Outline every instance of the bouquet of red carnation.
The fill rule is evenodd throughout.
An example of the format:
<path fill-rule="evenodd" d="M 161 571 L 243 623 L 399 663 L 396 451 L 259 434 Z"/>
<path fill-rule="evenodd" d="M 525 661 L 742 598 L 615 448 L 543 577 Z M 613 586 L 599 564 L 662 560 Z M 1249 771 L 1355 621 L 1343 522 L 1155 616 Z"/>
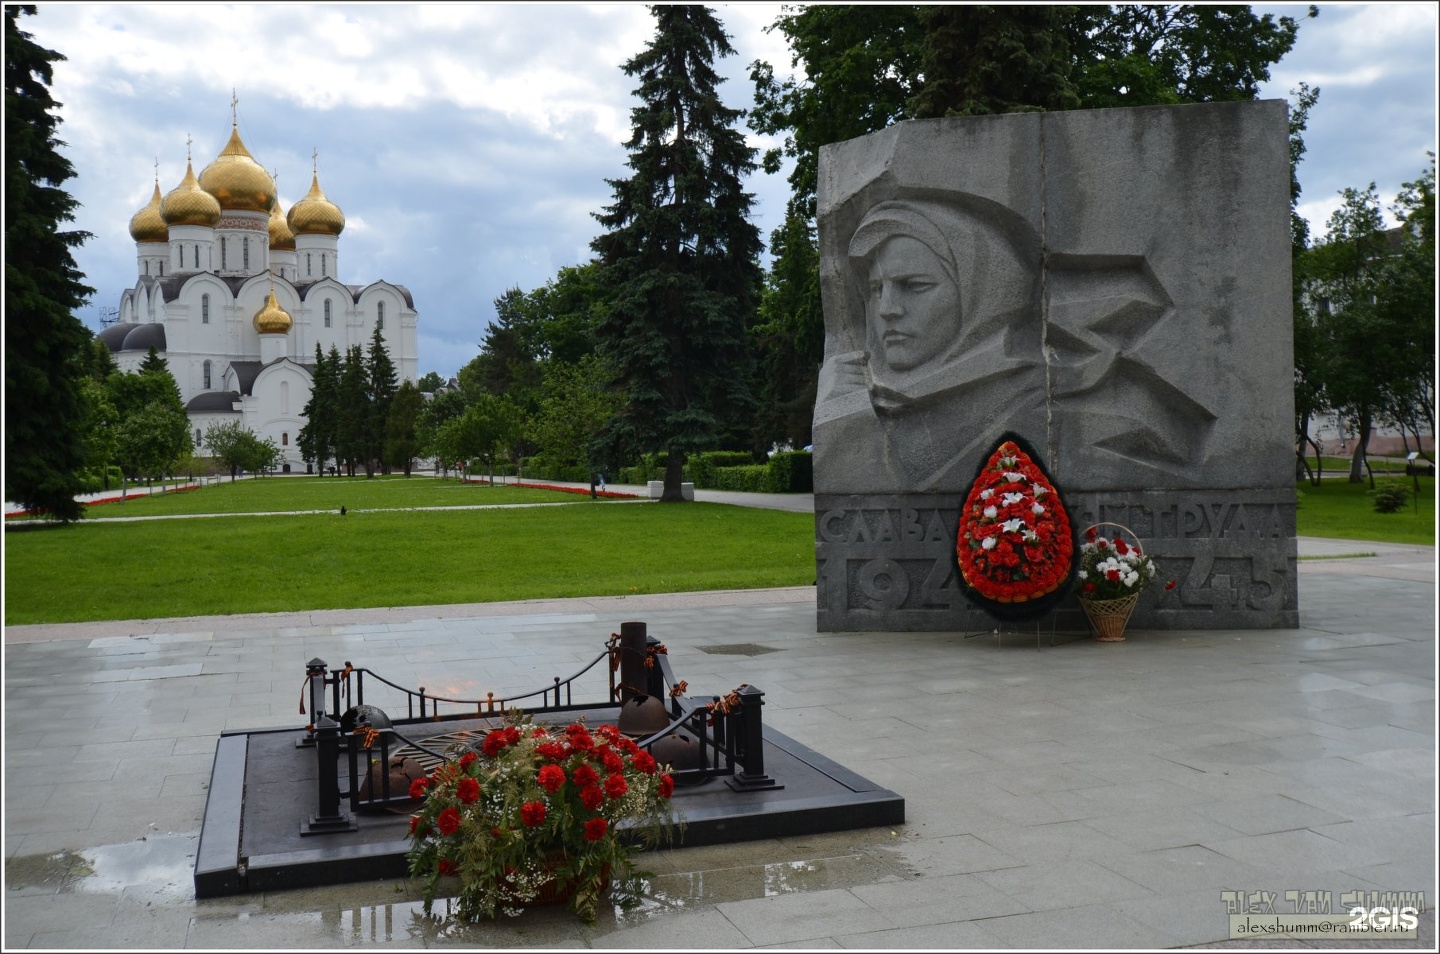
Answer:
<path fill-rule="evenodd" d="M 486 733 L 480 751 L 468 750 L 412 785 L 411 796 L 425 799 L 422 809 L 411 818 L 408 860 L 411 876 L 424 879 L 424 908 L 427 914 L 448 878 L 456 879 L 457 915 L 463 922 L 519 913 L 525 906 L 567 896 L 572 910 L 593 922 L 601 895 L 615 880 L 621 905 L 634 901 L 644 873 L 636 871 L 631 852 L 672 839 L 677 820 L 671 808 L 674 780 L 652 756 L 609 724 L 590 729 L 581 720 L 559 730 L 537 725 L 519 712 L 510 715 L 509 724 Z"/>

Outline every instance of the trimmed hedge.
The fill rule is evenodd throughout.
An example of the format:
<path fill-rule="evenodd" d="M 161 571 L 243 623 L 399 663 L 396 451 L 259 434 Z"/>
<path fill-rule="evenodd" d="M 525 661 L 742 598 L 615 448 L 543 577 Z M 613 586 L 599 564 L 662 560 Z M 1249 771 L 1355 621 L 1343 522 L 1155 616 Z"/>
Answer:
<path fill-rule="evenodd" d="M 693 483 L 697 489 L 712 489 L 746 492 L 777 493 L 808 493 L 813 491 L 813 458 L 809 452 L 799 451 L 775 453 L 766 464 L 756 464 L 747 452 L 718 451 L 691 455 L 683 470 L 683 480 Z M 667 453 L 644 455 L 638 464 L 620 469 L 617 483 L 640 484 L 664 478 Z"/>

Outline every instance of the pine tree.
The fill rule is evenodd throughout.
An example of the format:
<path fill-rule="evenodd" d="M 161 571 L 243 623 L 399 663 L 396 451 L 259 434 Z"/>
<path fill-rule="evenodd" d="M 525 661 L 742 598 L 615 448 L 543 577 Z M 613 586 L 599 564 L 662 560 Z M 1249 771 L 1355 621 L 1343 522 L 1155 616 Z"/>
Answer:
<path fill-rule="evenodd" d="M 742 177 L 755 169 L 754 153 L 736 126 L 744 113 L 724 106 L 718 95 L 714 59 L 734 52 L 720 24 L 708 7 L 651 6 L 658 30 L 646 49 L 623 66 L 626 75 L 639 78 L 627 164 L 634 173 L 628 179 L 608 180 L 615 199 L 597 219 L 608 230 L 593 242 L 613 305 L 597 325 L 597 350 L 616 372 L 616 385 L 624 394 L 624 406 L 597 441 L 595 457 L 620 461 L 637 452 L 668 451 L 663 501 L 680 501 L 682 466 L 688 453 L 714 447 L 728 430 L 748 420 L 752 405 L 748 384 L 751 353 L 746 328 L 755 312 L 761 278 L 757 260 L 762 247 L 757 228 L 747 219 L 754 198 L 742 189 Z"/>
<path fill-rule="evenodd" d="M 35 6 L 5 6 L 5 14 L 5 380 L 5 494 L 7 499 L 66 523 L 83 517 L 84 507 L 75 499 L 81 488 L 79 473 L 84 466 L 87 408 L 80 386 L 93 336 L 73 314 L 95 290 L 84 284 L 71 252 L 91 236 L 86 232 L 62 230 L 63 223 L 73 221 L 78 203 L 61 186 L 76 173 L 59 151 L 57 104 L 51 97 L 52 64 L 65 58 L 34 43 L 31 35 L 17 28 L 18 15 L 36 15 Z"/>

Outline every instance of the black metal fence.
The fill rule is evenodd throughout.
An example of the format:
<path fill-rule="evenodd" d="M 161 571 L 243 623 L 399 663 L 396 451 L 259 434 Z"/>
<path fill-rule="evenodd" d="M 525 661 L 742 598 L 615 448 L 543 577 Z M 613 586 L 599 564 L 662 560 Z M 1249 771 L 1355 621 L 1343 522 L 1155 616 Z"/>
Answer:
<path fill-rule="evenodd" d="M 667 751 L 667 740 L 685 739 L 686 765 L 670 764 L 670 773 L 678 786 L 687 786 L 721 778 L 736 791 L 784 787 L 765 773 L 762 717 L 763 691 L 745 684 L 727 694 L 702 701 L 687 695 L 688 683 L 675 677 L 665 645 L 647 634 L 645 623 L 624 623 L 596 658 L 567 678 L 554 677 L 550 686 L 500 698 L 489 692 L 483 699 L 456 699 L 428 693 L 424 686 L 413 690 L 348 661 L 336 671 L 318 657 L 307 662 L 302 699 L 308 699 L 312 721 L 296 746 L 315 748 L 318 763 L 317 812 L 300 822 L 302 834 L 325 834 L 358 830 L 358 812 L 414 807 L 408 786 L 397 785 L 391 763 L 408 755 L 433 765 L 455 756 L 453 751 L 438 751 L 431 734 L 414 741 L 420 726 L 502 718 L 519 709 L 543 722 L 546 715 L 574 717 L 590 714 L 607 716 L 627 703 L 656 698 L 664 703 L 668 723 L 635 740 L 642 749 Z M 585 700 L 577 685 L 588 676 L 600 685 L 592 690 L 604 698 Z M 368 687 L 372 700 L 382 695 L 388 709 L 365 701 Z M 594 670 L 604 661 L 603 680 Z M 488 729 L 474 730 L 477 742 Z"/>

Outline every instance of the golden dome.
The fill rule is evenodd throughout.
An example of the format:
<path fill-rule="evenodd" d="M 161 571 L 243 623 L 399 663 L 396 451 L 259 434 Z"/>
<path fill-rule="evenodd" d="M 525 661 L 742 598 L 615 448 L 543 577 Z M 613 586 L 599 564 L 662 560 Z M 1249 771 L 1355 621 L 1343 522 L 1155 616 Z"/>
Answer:
<path fill-rule="evenodd" d="M 278 250 L 295 250 L 295 237 L 289 226 L 285 215 L 280 212 L 280 203 L 278 197 L 271 210 L 268 226 L 270 248 Z"/>
<path fill-rule="evenodd" d="M 161 195 L 157 179 L 152 197 L 149 204 L 135 214 L 130 221 L 129 230 L 132 237 L 137 243 L 159 243 L 168 242 L 168 228 L 161 214 Z"/>
<path fill-rule="evenodd" d="M 196 225 L 214 227 L 221 216 L 221 204 L 211 195 L 202 189 L 196 179 L 191 162 L 187 158 L 187 172 L 181 183 L 165 197 L 160 207 L 160 213 L 167 225 Z"/>
<path fill-rule="evenodd" d="M 337 236 L 344 230 L 345 218 L 341 210 L 326 198 L 318 183 L 318 172 L 312 177 L 312 186 L 306 196 L 292 206 L 288 214 L 288 223 L 294 234 L 320 234 Z"/>
<path fill-rule="evenodd" d="M 239 137 L 238 127 L 232 127 L 232 134 L 228 143 L 216 159 L 200 174 L 199 185 L 218 200 L 222 209 L 268 212 L 276 198 L 276 188 L 271 176 L 254 160 Z"/>
<path fill-rule="evenodd" d="M 261 334 L 285 334 L 291 329 L 293 322 L 291 316 L 281 308 L 275 296 L 272 284 L 266 304 L 254 315 L 253 324 L 257 332 Z"/>

